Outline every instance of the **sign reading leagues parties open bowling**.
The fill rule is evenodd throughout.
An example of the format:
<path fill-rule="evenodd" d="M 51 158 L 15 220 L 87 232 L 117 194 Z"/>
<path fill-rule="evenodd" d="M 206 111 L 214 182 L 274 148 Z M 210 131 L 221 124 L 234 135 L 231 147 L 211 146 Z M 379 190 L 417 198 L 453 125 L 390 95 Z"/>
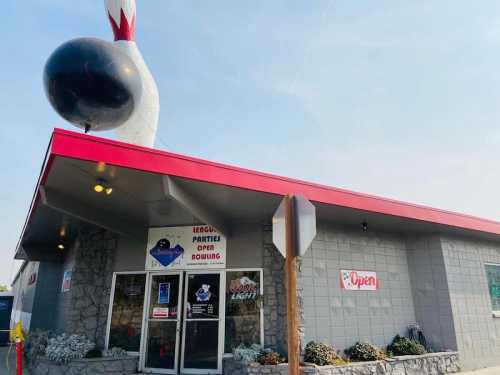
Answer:
<path fill-rule="evenodd" d="M 146 270 L 168 270 L 195 269 L 208 269 L 225 268 L 226 258 L 226 238 L 220 234 L 217 230 L 207 225 L 200 225 L 198 226 L 166 227 L 149 229 L 148 240 L 146 252 Z"/>

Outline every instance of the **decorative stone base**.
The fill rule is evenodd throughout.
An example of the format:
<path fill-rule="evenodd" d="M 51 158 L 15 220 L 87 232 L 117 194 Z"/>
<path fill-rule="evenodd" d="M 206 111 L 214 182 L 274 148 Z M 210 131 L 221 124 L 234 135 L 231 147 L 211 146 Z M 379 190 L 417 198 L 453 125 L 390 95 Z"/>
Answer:
<path fill-rule="evenodd" d="M 403 375 L 436 375 L 456 373 L 460 370 L 458 352 L 443 352 L 429 354 L 418 356 L 408 356 L 396 357 L 381 361 L 352 363 L 340 366 L 317 366 L 313 364 L 305 364 L 301 366 L 300 373 L 304 375 Z M 288 365 L 284 364 L 273 366 L 264 366 L 254 363 L 247 365 L 234 361 L 231 357 L 224 359 L 224 375 L 240 375 L 251 374 L 259 375 L 263 374 L 270 375 L 284 375 L 288 374 Z"/>
<path fill-rule="evenodd" d="M 65 365 L 58 365 L 51 361 L 45 358 L 39 358 L 34 366 L 30 367 L 29 370 L 31 375 L 90 375 L 99 374 L 114 375 L 133 374 L 137 373 L 138 363 L 139 358 L 130 356 L 126 358 L 102 358 L 75 360 Z"/>

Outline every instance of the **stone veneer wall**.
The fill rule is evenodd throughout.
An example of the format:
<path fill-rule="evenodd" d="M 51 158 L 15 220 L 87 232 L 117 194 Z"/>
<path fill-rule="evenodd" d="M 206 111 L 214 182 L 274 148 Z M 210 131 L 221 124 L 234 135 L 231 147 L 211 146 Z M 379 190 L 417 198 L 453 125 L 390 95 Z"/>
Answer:
<path fill-rule="evenodd" d="M 272 239 L 272 225 L 264 225 L 263 247 L 264 255 L 264 265 L 263 269 L 264 287 L 264 294 L 263 298 L 264 310 L 264 342 L 265 346 L 283 353 L 287 352 L 287 343 L 286 336 L 287 332 L 286 311 L 285 270 L 284 272 L 285 260 L 273 244 Z"/>
<path fill-rule="evenodd" d="M 106 327 L 111 288 L 113 271 L 114 256 L 117 243 L 117 235 L 103 229 L 88 225 L 82 225 L 75 245 L 69 252 L 62 271 L 72 270 L 71 290 L 63 293 L 59 290 L 60 295 L 58 305 L 58 331 L 70 334 L 85 334 L 90 340 L 95 341 L 99 348 L 103 348 L 105 343 Z"/>
<path fill-rule="evenodd" d="M 352 363 L 340 366 L 325 366 L 303 365 L 300 370 L 300 374 L 321 375 L 428 375 L 432 375 L 456 373 L 460 371 L 459 358 L 457 352 L 445 352 L 443 353 L 435 353 L 419 356 L 411 356 L 397 357 L 382 361 Z M 272 366 L 264 366 L 257 364 L 253 364 L 245 365 L 230 358 L 224 360 L 223 367 L 223 371 L 224 375 L 245 375 L 249 374 L 284 375 L 288 374 L 288 365 L 284 364 Z"/>
<path fill-rule="evenodd" d="M 99 374 L 114 375 L 118 375 L 135 374 L 137 371 L 139 357 L 131 357 L 124 358 L 106 358 L 88 359 L 74 360 L 67 364 L 59 365 L 45 358 L 39 358 L 33 366 L 29 367 L 30 375 L 95 375 Z"/>

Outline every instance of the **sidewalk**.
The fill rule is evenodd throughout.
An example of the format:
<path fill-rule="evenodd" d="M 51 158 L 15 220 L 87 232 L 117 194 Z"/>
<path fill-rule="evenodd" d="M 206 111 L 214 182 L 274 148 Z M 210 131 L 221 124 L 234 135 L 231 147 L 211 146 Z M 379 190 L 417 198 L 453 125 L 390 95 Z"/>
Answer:
<path fill-rule="evenodd" d="M 462 375 L 500 375 L 500 367 L 489 367 L 491 368 L 486 368 L 484 369 L 467 372 L 459 373 Z"/>
<path fill-rule="evenodd" d="M 15 359 L 15 349 L 13 346 L 8 357 L 7 356 L 9 353 L 9 347 L 0 347 L 0 375 L 11 375 L 15 374 L 15 368 L 16 364 Z M 7 369 L 7 357 L 8 359 L 8 363 L 10 370 L 9 372 Z"/>

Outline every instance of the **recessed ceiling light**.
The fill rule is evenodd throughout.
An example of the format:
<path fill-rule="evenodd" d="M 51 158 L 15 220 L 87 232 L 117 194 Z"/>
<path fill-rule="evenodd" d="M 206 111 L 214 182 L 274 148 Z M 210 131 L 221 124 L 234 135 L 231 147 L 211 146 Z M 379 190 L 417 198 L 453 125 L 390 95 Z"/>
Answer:
<path fill-rule="evenodd" d="M 110 186 L 108 185 L 107 181 L 106 181 L 102 179 L 98 179 L 96 182 L 96 183 L 93 188 L 96 193 L 100 193 L 104 192 L 108 196 L 112 194 L 114 189 Z"/>
<path fill-rule="evenodd" d="M 60 244 L 57 246 L 59 250 L 64 250 L 65 248 L 66 247 L 62 244 Z"/>
<path fill-rule="evenodd" d="M 98 193 L 100 193 L 104 191 L 104 186 L 102 184 L 98 183 L 94 186 L 94 191 Z"/>

